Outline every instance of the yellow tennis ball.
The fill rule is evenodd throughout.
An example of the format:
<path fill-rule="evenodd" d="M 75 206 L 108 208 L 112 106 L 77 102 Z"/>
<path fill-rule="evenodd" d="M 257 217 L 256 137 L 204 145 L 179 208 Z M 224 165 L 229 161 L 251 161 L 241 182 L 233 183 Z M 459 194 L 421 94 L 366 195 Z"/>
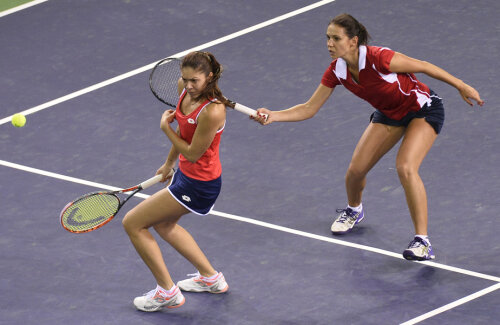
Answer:
<path fill-rule="evenodd" d="M 26 118 L 23 114 L 17 113 L 12 116 L 12 125 L 14 125 L 16 127 L 22 127 L 24 126 L 26 122 Z"/>

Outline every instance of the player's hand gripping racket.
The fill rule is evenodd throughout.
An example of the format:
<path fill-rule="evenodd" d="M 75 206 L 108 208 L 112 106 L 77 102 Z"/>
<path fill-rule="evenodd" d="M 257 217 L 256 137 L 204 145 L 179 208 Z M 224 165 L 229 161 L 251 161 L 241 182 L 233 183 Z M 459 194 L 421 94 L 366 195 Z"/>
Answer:
<path fill-rule="evenodd" d="M 180 67 L 181 59 L 172 57 L 166 58 L 158 62 L 154 67 L 150 74 L 149 81 L 150 88 L 155 97 L 162 102 L 174 108 L 176 108 L 179 97 L 178 90 L 178 81 L 181 76 Z M 256 117 L 257 115 L 257 111 L 253 109 L 225 98 L 228 100 L 228 106 L 246 115 Z M 268 117 L 263 115 L 266 119 Z"/>
<path fill-rule="evenodd" d="M 62 226 L 67 230 L 74 233 L 81 233 L 93 231 L 103 226 L 113 219 L 123 205 L 133 196 L 142 190 L 147 188 L 157 183 L 162 179 L 162 175 L 157 175 L 137 185 L 126 189 L 117 191 L 97 192 L 89 193 L 80 197 L 66 205 L 61 212 L 60 216 Z M 131 192 L 123 201 L 116 195 Z M 170 177 L 173 173 L 173 169 L 169 175 Z"/>

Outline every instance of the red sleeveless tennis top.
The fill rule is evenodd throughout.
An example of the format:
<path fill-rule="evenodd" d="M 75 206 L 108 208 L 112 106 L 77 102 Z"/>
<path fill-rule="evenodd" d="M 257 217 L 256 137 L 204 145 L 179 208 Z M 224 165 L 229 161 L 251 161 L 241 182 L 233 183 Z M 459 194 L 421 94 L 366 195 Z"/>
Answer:
<path fill-rule="evenodd" d="M 194 163 L 187 160 L 181 153 L 179 157 L 179 169 L 187 176 L 194 179 L 204 181 L 210 181 L 216 179 L 221 176 L 222 170 L 219 154 L 219 149 L 220 141 L 224 128 L 223 126 L 216 134 L 210 146 L 204 154 Z M 201 105 L 188 115 L 184 115 L 181 110 L 181 104 L 186 94 L 185 88 L 182 92 L 177 105 L 175 116 L 179 126 L 180 134 L 181 138 L 190 144 L 196 129 L 199 115 L 205 107 L 217 99 L 205 100 Z"/>

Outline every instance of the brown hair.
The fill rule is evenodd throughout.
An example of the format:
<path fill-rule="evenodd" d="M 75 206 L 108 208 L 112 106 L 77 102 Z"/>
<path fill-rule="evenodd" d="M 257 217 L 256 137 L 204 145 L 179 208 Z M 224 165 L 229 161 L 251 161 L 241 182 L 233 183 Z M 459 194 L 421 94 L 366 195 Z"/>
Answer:
<path fill-rule="evenodd" d="M 350 39 L 356 36 L 358 37 L 358 45 L 367 45 L 369 40 L 371 38 L 366 28 L 358 21 L 353 17 L 346 13 L 344 13 L 337 16 L 330 21 L 329 25 L 333 24 L 344 28 L 345 32 Z"/>
<path fill-rule="evenodd" d="M 186 55 L 181 62 L 181 68 L 189 67 L 196 71 L 204 73 L 207 78 L 212 71 L 213 75 L 207 84 L 205 88 L 198 98 L 194 98 L 195 100 L 199 100 L 203 98 L 208 99 L 212 99 L 217 98 L 218 102 L 222 103 L 227 106 L 227 99 L 223 95 L 218 85 L 218 81 L 221 76 L 223 69 L 222 65 L 218 62 L 213 54 L 209 52 L 194 51 Z"/>

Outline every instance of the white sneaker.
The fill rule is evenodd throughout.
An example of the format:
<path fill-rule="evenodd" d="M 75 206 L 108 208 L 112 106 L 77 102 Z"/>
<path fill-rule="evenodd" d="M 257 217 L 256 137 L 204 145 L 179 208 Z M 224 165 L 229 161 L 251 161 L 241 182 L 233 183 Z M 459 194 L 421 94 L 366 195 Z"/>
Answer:
<path fill-rule="evenodd" d="M 353 227 L 364 219 L 364 209 L 361 210 L 361 212 L 356 212 L 349 208 L 344 209 L 337 209 L 337 213 L 341 213 L 338 217 L 333 223 L 331 227 L 331 232 L 334 234 L 344 234 L 352 230 Z"/>
<path fill-rule="evenodd" d="M 178 282 L 177 285 L 181 290 L 186 291 L 197 292 L 222 293 L 226 292 L 228 289 L 228 285 L 222 273 L 220 271 L 214 279 L 208 280 L 207 278 L 200 275 L 200 273 L 188 274 L 188 276 L 192 276 L 192 278 L 184 280 Z"/>
<path fill-rule="evenodd" d="M 415 237 L 409 244 L 407 249 L 405 249 L 403 253 L 403 257 L 408 260 L 413 260 L 422 261 L 435 259 L 435 255 L 434 255 L 432 247 L 429 243 L 418 237 Z"/>
<path fill-rule="evenodd" d="M 185 299 L 178 287 L 176 286 L 172 294 L 168 296 L 162 289 L 158 287 L 143 295 L 134 299 L 134 304 L 136 308 L 142 311 L 148 312 L 152 312 L 160 310 L 164 307 L 171 308 L 176 308 L 180 307 L 185 303 Z"/>

